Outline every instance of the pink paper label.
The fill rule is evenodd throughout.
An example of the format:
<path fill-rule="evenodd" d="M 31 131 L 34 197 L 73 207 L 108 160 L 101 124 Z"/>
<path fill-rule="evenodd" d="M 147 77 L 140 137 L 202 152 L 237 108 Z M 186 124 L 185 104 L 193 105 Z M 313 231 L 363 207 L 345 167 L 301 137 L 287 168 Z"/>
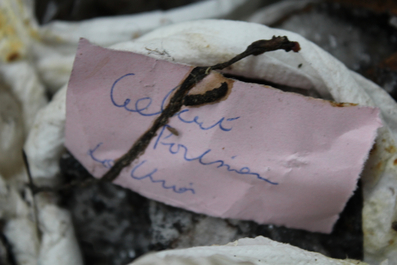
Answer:
<path fill-rule="evenodd" d="M 143 154 L 121 173 L 114 182 L 150 198 L 175 206 L 217 217 L 243 219 L 329 233 L 353 190 L 376 135 L 376 131 L 381 125 L 378 109 L 357 106 L 339 107 L 327 101 L 306 97 L 293 93 L 286 93 L 269 87 L 227 79 L 216 73 L 212 73 L 190 92 L 197 93 L 219 87 L 221 82 L 229 82 L 229 95 L 219 102 L 196 107 L 183 107 L 157 134 Z M 83 39 L 79 45 L 67 93 L 66 146 L 75 157 L 96 177 L 102 177 L 118 158 L 125 154 L 139 137 L 148 130 L 167 104 L 174 91 L 191 71 L 192 67 L 172 63 L 129 52 L 111 50 L 95 46 Z"/>

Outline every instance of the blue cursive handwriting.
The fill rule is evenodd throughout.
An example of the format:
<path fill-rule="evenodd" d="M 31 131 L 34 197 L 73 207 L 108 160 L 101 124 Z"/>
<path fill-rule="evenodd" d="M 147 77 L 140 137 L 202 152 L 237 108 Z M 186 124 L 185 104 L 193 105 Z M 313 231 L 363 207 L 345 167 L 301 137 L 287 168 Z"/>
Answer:
<path fill-rule="evenodd" d="M 110 168 L 114 165 L 114 161 L 110 159 L 101 160 L 95 157 L 94 154 L 94 152 L 104 143 L 100 142 L 94 149 L 89 149 L 88 154 L 93 160 L 100 163 L 106 168 Z"/>
<path fill-rule="evenodd" d="M 163 99 L 162 102 L 161 106 L 161 110 L 156 112 L 142 112 L 148 109 L 152 103 L 152 99 L 149 97 L 145 97 L 138 99 L 135 103 L 135 108 L 132 108 L 128 107 L 129 103 L 132 102 L 130 98 L 125 99 L 124 104 L 117 104 L 114 98 L 114 94 L 115 88 L 118 82 L 125 78 L 136 75 L 133 73 L 129 73 L 122 76 L 116 80 L 113 84 L 111 88 L 110 95 L 111 100 L 114 106 L 122 108 L 130 112 L 135 112 L 143 116 L 152 116 L 160 114 L 164 109 L 164 106 L 167 99 L 170 95 L 178 86 L 170 90 Z M 146 106 L 145 104 L 146 101 Z"/>
<path fill-rule="evenodd" d="M 115 81 L 112 85 L 110 92 L 110 99 L 114 106 L 121 108 L 123 108 L 128 111 L 137 113 L 143 116 L 153 116 L 161 114 L 164 108 L 166 101 L 169 97 L 179 86 L 172 89 L 166 94 L 162 101 L 159 111 L 149 112 L 148 109 L 152 104 L 152 97 L 144 97 L 140 98 L 135 101 L 134 107 L 130 106 L 132 103 L 130 98 L 126 98 L 123 104 L 116 103 L 114 96 L 116 90 L 116 86 L 120 81 L 124 79 L 136 75 L 133 73 L 129 73 L 122 76 Z M 208 126 L 203 126 L 204 121 L 199 121 L 200 116 L 195 116 L 192 120 L 188 120 L 180 115 L 184 113 L 188 113 L 189 109 L 185 109 L 175 114 L 180 121 L 188 124 L 192 123 L 198 125 L 201 130 L 208 130 L 218 126 L 221 130 L 225 131 L 229 131 L 232 129 L 231 127 L 227 128 L 222 123 L 226 121 L 233 121 L 238 119 L 241 117 L 227 118 L 223 117 L 213 124 Z"/>
<path fill-rule="evenodd" d="M 146 178 L 148 178 L 151 182 L 156 183 L 161 183 L 163 188 L 166 189 L 171 189 L 173 192 L 178 193 L 184 193 L 188 191 L 192 192 L 192 194 L 195 194 L 195 190 L 191 188 L 186 188 L 184 187 L 178 188 L 177 189 L 175 185 L 169 186 L 166 185 L 166 181 L 164 180 L 156 180 L 153 178 L 153 174 L 157 172 L 157 168 L 156 168 L 151 172 L 143 176 L 139 177 L 134 175 L 135 171 L 147 161 L 145 160 L 141 162 L 134 167 L 131 172 L 131 177 L 137 180 L 142 180 Z"/>
<path fill-rule="evenodd" d="M 193 161 L 198 160 L 199 164 L 206 165 L 218 164 L 217 168 L 225 167 L 228 171 L 237 173 L 243 175 L 251 175 L 257 178 L 273 185 L 278 185 L 278 183 L 269 180 L 263 177 L 259 173 L 251 172 L 250 167 L 243 167 L 239 170 L 231 168 L 231 166 L 222 160 L 218 160 L 210 162 L 203 162 L 203 158 L 212 151 L 209 148 L 200 155 L 196 157 L 188 158 L 188 149 L 185 145 L 181 144 L 161 142 L 160 141 L 161 138 L 167 125 L 161 129 L 161 130 L 155 142 L 154 149 L 156 149 L 159 142 L 163 145 L 168 147 L 169 153 L 173 154 L 177 154 L 181 151 L 183 155 L 184 160 L 189 162 Z M 171 136 L 169 135 L 162 139 L 166 139 Z M 232 159 L 236 158 L 234 156 Z"/>
<path fill-rule="evenodd" d="M 139 180 L 148 179 L 153 183 L 161 183 L 162 188 L 166 189 L 170 189 L 174 192 L 179 194 L 184 193 L 189 191 L 193 194 L 195 194 L 195 190 L 192 188 L 180 187 L 182 188 L 177 188 L 176 185 L 167 186 L 167 184 L 165 180 L 157 179 L 159 180 L 157 180 L 153 178 L 153 174 L 157 172 L 157 168 L 156 168 L 151 172 L 143 176 L 139 177 L 135 175 L 134 174 L 136 170 L 146 162 L 146 160 L 144 160 L 132 169 L 130 174 L 133 179 Z M 102 160 L 94 156 L 95 151 L 104 143 L 100 143 L 93 149 L 89 149 L 88 154 L 93 160 L 97 162 L 102 164 L 105 168 L 110 168 L 114 165 L 114 161 L 110 159 L 106 159 Z M 192 184 L 191 182 L 190 185 Z"/>
<path fill-rule="evenodd" d="M 229 131 L 233 128 L 225 128 L 222 124 L 223 120 L 224 122 L 225 120 L 225 117 L 223 117 L 218 121 L 212 125 L 208 126 L 209 127 L 204 127 L 202 122 L 199 121 L 199 116 L 196 116 L 192 119 L 194 120 L 187 120 L 182 117 L 181 118 L 181 114 L 185 113 L 189 111 L 189 109 L 185 109 L 177 113 L 179 120 L 185 123 L 194 123 L 198 125 L 202 130 L 208 130 L 213 128 L 218 125 L 221 130 L 225 131 Z M 241 117 L 236 117 L 234 118 L 230 118 L 226 119 L 226 121 L 231 121 L 239 119 Z"/>

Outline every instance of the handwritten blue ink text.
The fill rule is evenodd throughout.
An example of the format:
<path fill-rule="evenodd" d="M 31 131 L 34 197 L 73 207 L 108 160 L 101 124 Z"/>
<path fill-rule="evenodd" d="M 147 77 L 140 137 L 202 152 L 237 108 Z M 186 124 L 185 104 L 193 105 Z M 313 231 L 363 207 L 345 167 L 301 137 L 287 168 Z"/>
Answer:
<path fill-rule="evenodd" d="M 161 129 L 161 130 L 155 142 L 154 149 L 156 149 L 159 142 L 164 146 L 167 146 L 169 153 L 174 155 L 179 153 L 179 152 L 183 153 L 183 159 L 188 162 L 197 160 L 200 164 L 205 166 L 209 165 L 218 164 L 217 168 L 225 167 L 228 171 L 237 173 L 243 175 L 249 175 L 254 176 L 260 180 L 262 180 L 273 185 L 277 185 L 279 184 L 268 179 L 263 177 L 259 173 L 251 172 L 250 167 L 243 167 L 240 169 L 233 169 L 230 165 L 226 163 L 222 160 L 218 160 L 210 162 L 205 162 L 204 157 L 210 153 L 212 149 L 208 149 L 198 156 L 194 157 L 188 157 L 188 147 L 182 144 L 170 143 L 160 141 L 165 129 L 167 125 Z M 161 139 L 166 139 L 171 136 L 169 135 Z"/>
<path fill-rule="evenodd" d="M 140 177 L 135 175 L 135 171 L 140 167 L 147 161 L 145 160 L 141 162 L 138 165 L 134 166 L 130 173 L 130 174 L 133 179 L 140 180 L 148 179 L 153 183 L 160 183 L 162 188 L 169 190 L 167 189 L 169 189 L 176 193 L 181 194 L 186 192 L 190 192 L 195 195 L 195 191 L 193 188 L 189 188 L 183 187 L 177 188 L 176 185 L 167 185 L 166 181 L 161 179 L 156 180 L 153 176 L 157 171 L 157 167 L 149 173 Z M 104 143 L 99 143 L 95 148 L 88 151 L 88 155 L 96 162 L 100 163 L 106 168 L 110 168 L 114 165 L 114 161 L 110 159 L 106 159 L 102 160 L 94 156 L 95 151 Z"/>
<path fill-rule="evenodd" d="M 122 108 L 130 112 L 138 113 L 139 115 L 146 116 L 153 116 L 161 114 L 164 109 L 165 104 L 170 95 L 180 86 L 178 86 L 172 89 L 166 94 L 161 103 L 160 110 L 156 111 L 147 111 L 152 104 L 152 97 L 143 97 L 136 100 L 134 105 L 130 98 L 126 98 L 123 104 L 117 103 L 114 95 L 116 90 L 116 86 L 120 81 L 124 79 L 136 75 L 133 73 L 129 73 L 122 76 L 115 81 L 112 86 L 110 92 L 110 98 L 113 105 L 117 107 Z M 189 109 L 185 109 L 175 114 L 181 122 L 189 124 L 194 124 L 198 125 L 201 130 L 208 130 L 218 126 L 222 131 L 230 131 L 233 127 L 226 127 L 221 123 L 226 122 L 230 122 L 238 119 L 241 117 L 227 118 L 223 117 L 213 124 L 208 126 L 202 125 L 205 123 L 199 120 L 200 118 L 199 116 L 195 116 L 192 120 L 187 120 L 189 119 L 183 117 L 182 114 L 189 112 Z M 129 106 L 133 104 L 133 107 Z"/>

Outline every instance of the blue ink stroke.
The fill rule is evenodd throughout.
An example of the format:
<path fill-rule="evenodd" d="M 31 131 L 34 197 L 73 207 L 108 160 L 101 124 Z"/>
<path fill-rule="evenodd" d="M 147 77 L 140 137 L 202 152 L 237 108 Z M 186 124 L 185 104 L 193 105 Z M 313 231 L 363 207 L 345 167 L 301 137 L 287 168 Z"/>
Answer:
<path fill-rule="evenodd" d="M 169 91 L 162 100 L 161 106 L 159 111 L 149 112 L 148 109 L 152 104 L 152 97 L 143 97 L 136 100 L 134 104 L 132 103 L 130 98 L 126 98 L 123 104 L 116 103 L 114 96 L 116 90 L 116 86 L 119 82 L 125 78 L 130 77 L 136 75 L 133 73 L 128 73 L 118 78 L 112 85 L 110 92 L 110 98 L 113 105 L 119 108 L 123 108 L 127 111 L 137 113 L 142 116 L 153 116 L 161 114 L 164 108 L 166 101 L 170 96 L 179 86 L 179 85 Z M 189 124 L 193 123 L 194 124 L 198 125 L 201 130 L 209 130 L 213 128 L 218 126 L 222 131 L 231 131 L 232 127 L 227 128 L 222 124 L 223 122 L 232 121 L 239 119 L 241 117 L 227 118 L 223 117 L 213 124 L 209 126 L 203 126 L 204 121 L 199 121 L 200 117 L 196 116 L 191 120 L 187 120 L 180 115 L 189 111 L 189 109 L 185 109 L 175 114 L 181 122 Z M 135 105 L 132 109 L 130 105 Z"/>
<path fill-rule="evenodd" d="M 130 174 L 132 178 L 138 180 L 142 180 L 147 178 L 153 183 L 161 183 L 162 188 L 166 189 L 170 189 L 174 192 L 179 194 L 184 193 L 189 191 L 193 194 L 195 194 L 195 190 L 192 188 L 180 187 L 182 188 L 177 188 L 176 185 L 168 186 L 167 185 L 165 180 L 156 180 L 153 178 L 153 174 L 157 172 L 157 168 L 156 168 L 151 172 L 141 177 L 134 176 L 134 172 L 147 161 L 145 160 L 144 160 L 133 168 Z M 94 149 L 89 149 L 88 154 L 94 161 L 100 163 L 106 168 L 110 168 L 113 166 L 114 162 L 113 160 L 109 159 L 100 160 L 94 156 L 95 151 L 104 143 L 100 142 Z M 192 185 L 192 183 L 189 184 Z"/>
<path fill-rule="evenodd" d="M 94 154 L 94 152 L 104 143 L 100 142 L 94 149 L 89 149 L 88 154 L 93 160 L 100 163 L 106 168 L 110 168 L 114 165 L 114 161 L 110 159 L 101 160 L 95 157 Z"/>
<path fill-rule="evenodd" d="M 171 189 L 173 192 L 178 193 L 184 193 L 188 191 L 192 192 L 192 194 L 195 194 L 195 190 L 191 188 L 186 188 L 184 187 L 178 188 L 177 189 L 175 185 L 169 186 L 166 185 L 166 181 L 164 180 L 156 180 L 153 178 L 153 174 L 157 172 L 157 168 L 156 168 L 151 172 L 143 176 L 139 177 L 134 175 L 135 171 L 147 161 L 145 160 L 141 162 L 134 167 L 131 172 L 131 177 L 137 180 L 142 180 L 146 178 L 148 178 L 151 182 L 156 183 L 161 183 L 163 189 Z"/>
<path fill-rule="evenodd" d="M 197 160 L 200 164 L 205 166 L 219 163 L 218 164 L 217 168 L 225 167 L 228 171 L 237 173 L 243 175 L 249 175 L 254 176 L 258 179 L 266 182 L 273 185 L 278 185 L 279 183 L 271 181 L 269 179 L 262 177 L 259 173 L 251 172 L 250 167 L 243 167 L 239 170 L 231 168 L 231 166 L 222 160 L 218 160 L 210 162 L 203 162 L 203 158 L 212 151 L 209 148 L 200 155 L 196 157 L 190 158 L 188 156 L 188 149 L 185 145 L 181 144 L 172 143 L 160 142 L 160 138 L 162 135 L 166 126 L 164 126 L 161 131 L 155 142 L 154 149 L 156 149 L 159 142 L 163 145 L 168 147 L 168 152 L 174 155 L 179 153 L 180 151 L 183 152 L 183 157 L 185 161 L 190 162 Z M 165 137 L 168 138 L 169 136 Z"/>
<path fill-rule="evenodd" d="M 115 88 L 118 82 L 127 77 L 136 75 L 133 73 L 129 73 L 122 76 L 115 81 L 112 85 L 110 92 L 110 98 L 114 106 L 121 108 L 123 108 L 128 111 L 131 112 L 135 112 L 143 116 L 152 116 L 159 115 L 164 110 L 164 106 L 167 99 L 173 91 L 177 89 L 179 86 L 176 87 L 170 90 L 163 99 L 161 105 L 160 110 L 156 112 L 152 112 L 150 113 L 146 112 L 142 112 L 146 110 L 151 106 L 152 102 L 152 98 L 148 97 L 144 97 L 139 99 L 135 101 L 134 108 L 131 108 L 127 106 L 130 104 L 131 100 L 130 98 L 125 99 L 125 100 L 123 104 L 119 104 L 115 101 L 114 96 Z M 146 106 L 145 104 L 146 101 Z"/>
<path fill-rule="evenodd" d="M 156 149 L 159 142 L 163 134 L 165 129 L 168 127 L 171 127 L 168 125 L 164 125 L 161 129 L 160 133 L 159 134 L 156 139 L 153 149 Z M 166 139 L 172 136 L 173 135 L 171 132 L 170 134 L 163 138 L 164 139 Z"/>
<path fill-rule="evenodd" d="M 194 120 L 187 120 L 182 117 L 181 118 L 181 114 L 185 113 L 189 111 L 189 109 L 185 109 L 177 113 L 179 120 L 185 123 L 194 123 L 198 125 L 202 130 L 208 130 L 213 128 L 218 125 L 221 130 L 224 131 L 229 131 L 233 128 L 225 128 L 222 124 L 223 120 L 224 122 L 225 120 L 225 117 L 223 117 L 218 121 L 212 125 L 205 127 L 203 125 L 204 122 L 200 122 L 199 120 L 199 116 L 196 116 L 192 119 Z M 226 119 L 226 121 L 231 121 L 239 119 L 241 117 L 236 117 L 234 118 L 230 118 Z"/>

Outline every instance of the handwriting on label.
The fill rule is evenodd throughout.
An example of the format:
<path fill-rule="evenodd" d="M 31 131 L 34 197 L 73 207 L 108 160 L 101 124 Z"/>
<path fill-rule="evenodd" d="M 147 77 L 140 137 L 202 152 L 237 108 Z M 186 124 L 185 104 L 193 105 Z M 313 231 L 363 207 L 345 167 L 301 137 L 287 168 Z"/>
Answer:
<path fill-rule="evenodd" d="M 193 154 L 189 151 L 189 147 L 183 144 L 179 144 L 173 141 L 172 138 L 178 136 L 171 132 L 166 133 L 165 129 L 171 126 L 165 125 L 160 131 L 155 139 L 153 149 L 164 148 L 177 159 L 182 159 L 187 162 L 197 161 L 203 166 L 211 166 L 219 170 L 225 170 L 239 174 L 248 177 L 253 177 L 266 182 L 272 185 L 278 185 L 278 183 L 270 180 L 253 171 L 248 167 L 244 166 L 239 169 L 234 168 L 221 158 L 214 160 L 209 160 L 205 158 L 212 150 L 208 149 L 199 154 Z M 124 109 L 129 112 L 132 112 L 145 117 L 150 117 L 158 115 L 164 110 L 167 100 L 170 96 L 178 87 L 172 88 L 163 98 L 160 106 L 152 106 L 152 100 L 149 96 L 136 99 L 117 97 L 118 93 L 118 89 L 117 85 L 121 80 L 136 77 L 134 73 L 128 73 L 115 80 L 110 89 L 110 100 L 115 107 Z M 161 175 L 157 168 L 149 169 L 145 168 L 146 159 L 133 167 L 129 175 L 136 180 L 148 180 L 155 184 L 159 184 L 163 188 L 178 193 L 184 193 L 189 192 L 192 194 L 196 194 L 193 183 L 189 183 L 189 187 L 178 187 L 169 183 L 160 177 Z M 179 121 L 186 125 L 193 125 L 204 131 L 209 130 L 220 130 L 226 133 L 233 129 L 233 122 L 241 117 L 222 117 L 214 123 L 210 123 L 206 122 L 205 117 L 196 116 L 192 119 L 188 119 L 185 114 L 189 112 L 189 109 L 185 109 L 175 114 Z M 106 168 L 111 168 L 114 163 L 112 159 L 106 158 L 100 158 L 96 157 L 95 153 L 104 142 L 100 142 L 92 149 L 88 150 L 88 155 L 96 162 L 100 163 Z M 237 155 L 231 157 L 234 159 Z"/>

